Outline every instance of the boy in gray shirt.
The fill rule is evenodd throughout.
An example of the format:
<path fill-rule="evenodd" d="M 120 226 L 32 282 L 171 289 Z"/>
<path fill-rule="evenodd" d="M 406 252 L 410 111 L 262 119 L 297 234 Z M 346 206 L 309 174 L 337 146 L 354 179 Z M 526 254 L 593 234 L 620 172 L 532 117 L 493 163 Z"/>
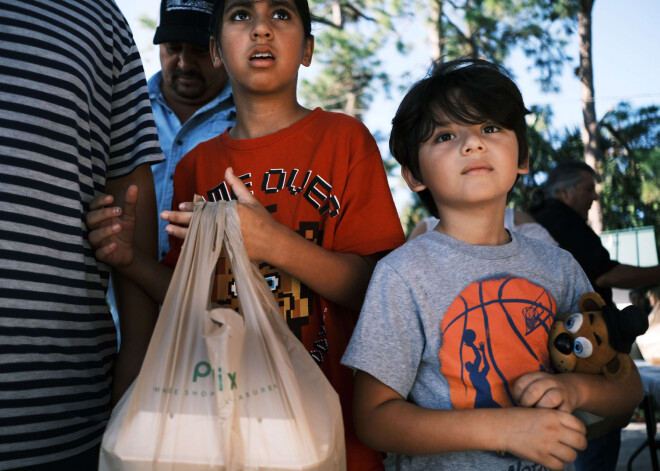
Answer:
<path fill-rule="evenodd" d="M 548 332 L 555 317 L 576 310 L 579 297 L 592 288 L 583 271 L 567 251 L 504 229 L 506 199 L 519 174 L 527 173 L 529 152 L 526 139 L 525 108 L 520 92 L 504 70 L 483 60 L 459 60 L 438 65 L 431 75 L 417 83 L 404 98 L 393 121 L 390 149 L 402 167 L 403 178 L 435 217 L 441 219 L 436 229 L 410 241 L 380 261 L 374 272 L 358 324 L 342 362 L 357 370 L 353 411 L 356 428 L 361 439 L 375 449 L 397 453 L 397 468 L 408 470 L 457 469 L 522 470 L 561 469 L 586 447 L 585 425 L 571 414 L 576 408 L 606 417 L 632 411 L 642 400 L 643 390 L 637 369 L 619 384 L 598 375 L 575 374 L 549 375 Z"/>

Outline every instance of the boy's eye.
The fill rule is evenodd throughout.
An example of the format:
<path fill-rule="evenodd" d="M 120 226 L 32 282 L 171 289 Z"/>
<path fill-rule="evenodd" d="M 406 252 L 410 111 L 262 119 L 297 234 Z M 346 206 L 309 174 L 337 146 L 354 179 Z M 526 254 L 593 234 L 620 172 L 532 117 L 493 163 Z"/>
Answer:
<path fill-rule="evenodd" d="M 439 142 L 444 142 L 449 141 L 455 138 L 455 137 L 453 134 L 449 133 L 441 133 L 437 136 L 436 140 Z"/>
<path fill-rule="evenodd" d="M 500 127 L 493 125 L 487 125 L 489 126 L 485 126 L 483 130 L 483 133 L 494 133 L 500 131 L 501 129 Z"/>
<path fill-rule="evenodd" d="M 286 10 L 283 9 L 279 9 L 274 12 L 272 16 L 274 19 L 283 20 L 287 20 L 291 18 L 291 17 L 290 13 Z"/>
<path fill-rule="evenodd" d="M 231 14 L 230 19 L 233 21 L 244 21 L 248 19 L 249 19 L 249 14 L 247 11 L 243 10 L 237 10 Z"/>

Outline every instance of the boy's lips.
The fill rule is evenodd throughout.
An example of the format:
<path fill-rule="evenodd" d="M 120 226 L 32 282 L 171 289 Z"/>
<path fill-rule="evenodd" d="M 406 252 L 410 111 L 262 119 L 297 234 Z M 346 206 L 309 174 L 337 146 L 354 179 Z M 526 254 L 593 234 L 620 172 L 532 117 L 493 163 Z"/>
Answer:
<path fill-rule="evenodd" d="M 461 175 L 469 175 L 485 173 L 492 171 L 492 167 L 484 163 L 479 162 L 475 162 L 469 164 L 461 170 Z"/>
<path fill-rule="evenodd" d="M 261 60 L 271 60 L 269 61 L 275 60 L 275 57 L 271 51 L 267 48 L 256 48 L 250 56 L 250 61 Z"/>

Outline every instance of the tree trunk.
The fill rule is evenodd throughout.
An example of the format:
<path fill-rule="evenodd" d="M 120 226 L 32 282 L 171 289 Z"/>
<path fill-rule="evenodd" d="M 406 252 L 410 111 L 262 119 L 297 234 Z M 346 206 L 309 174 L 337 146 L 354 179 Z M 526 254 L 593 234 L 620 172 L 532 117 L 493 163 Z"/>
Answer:
<path fill-rule="evenodd" d="M 442 19 L 443 0 L 431 0 L 429 6 L 429 18 L 430 22 L 429 31 L 429 42 L 431 59 L 434 61 L 441 60 L 443 56 L 444 31 Z"/>
<path fill-rule="evenodd" d="M 345 97 L 346 99 L 346 103 L 343 112 L 351 116 L 356 117 L 356 108 L 357 98 L 356 94 L 352 92 L 348 92 Z"/>
<path fill-rule="evenodd" d="M 580 0 L 580 8 L 578 14 L 578 20 L 580 59 L 579 77 L 581 82 L 581 90 L 583 121 L 581 132 L 584 148 L 584 159 L 587 164 L 594 168 L 598 175 L 601 175 L 602 152 L 599 141 L 599 125 L 596 117 L 593 75 L 592 44 L 592 11 L 595 0 Z M 593 230 L 597 233 L 602 232 L 602 216 L 600 197 L 592 206 L 589 212 L 588 219 Z"/>
<path fill-rule="evenodd" d="M 339 1 L 333 1 L 331 5 L 332 17 L 332 22 L 338 27 L 343 27 L 343 22 L 341 8 Z"/>

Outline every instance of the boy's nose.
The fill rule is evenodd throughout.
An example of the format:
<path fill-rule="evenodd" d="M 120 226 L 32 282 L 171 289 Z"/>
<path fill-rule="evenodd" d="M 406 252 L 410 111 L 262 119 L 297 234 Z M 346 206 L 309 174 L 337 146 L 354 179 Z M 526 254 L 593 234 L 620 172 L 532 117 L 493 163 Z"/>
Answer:
<path fill-rule="evenodd" d="M 272 33 L 268 20 L 266 19 L 256 18 L 252 31 L 252 38 L 255 39 L 262 37 L 262 38 L 271 39 Z"/>
<path fill-rule="evenodd" d="M 471 135 L 465 138 L 462 148 L 463 153 L 469 154 L 475 152 L 480 152 L 485 150 L 485 146 L 483 141 L 479 136 Z"/>
<path fill-rule="evenodd" d="M 254 31 L 252 35 L 253 35 L 253 39 L 258 39 L 256 38 L 263 37 L 268 39 L 271 37 L 271 33 L 269 32 L 261 33 L 257 31 Z"/>

